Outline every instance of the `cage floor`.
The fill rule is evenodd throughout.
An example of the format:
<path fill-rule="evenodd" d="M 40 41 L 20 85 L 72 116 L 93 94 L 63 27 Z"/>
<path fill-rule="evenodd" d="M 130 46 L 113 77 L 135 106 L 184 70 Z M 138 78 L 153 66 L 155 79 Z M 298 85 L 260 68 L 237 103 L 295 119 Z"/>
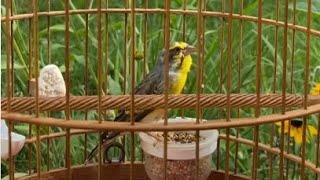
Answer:
<path fill-rule="evenodd" d="M 102 175 L 101 179 L 121 180 L 125 180 L 130 179 L 130 163 L 125 163 L 123 164 L 119 164 L 103 165 L 101 166 L 102 170 Z M 97 165 L 88 165 L 86 166 L 76 166 L 72 167 L 71 173 L 72 179 L 81 180 L 97 180 L 98 170 Z M 41 173 L 41 179 L 48 180 L 63 180 L 67 179 L 67 168 L 62 168 L 60 169 L 52 170 L 47 172 Z M 143 163 L 134 163 L 134 170 L 133 179 L 138 180 L 147 180 L 149 179 L 145 171 Z M 209 179 L 224 179 L 224 172 L 218 171 L 213 170 L 210 175 Z M 230 175 L 230 180 L 240 180 L 251 179 L 246 176 L 236 175 Z M 37 179 L 37 174 L 33 174 L 27 177 L 17 178 L 20 180 L 32 180 Z"/>

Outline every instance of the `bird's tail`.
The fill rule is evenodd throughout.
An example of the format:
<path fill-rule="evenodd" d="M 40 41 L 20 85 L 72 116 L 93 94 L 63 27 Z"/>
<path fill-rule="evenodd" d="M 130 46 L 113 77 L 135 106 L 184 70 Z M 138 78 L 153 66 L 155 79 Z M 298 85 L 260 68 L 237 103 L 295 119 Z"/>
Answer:
<path fill-rule="evenodd" d="M 113 131 L 109 133 L 103 133 L 101 136 L 101 140 L 102 148 L 101 152 L 104 153 L 104 152 L 109 143 L 112 142 L 114 138 L 118 136 L 120 133 L 121 132 Z M 87 164 L 95 157 L 99 150 L 99 145 L 100 144 L 96 145 L 87 157 L 84 163 L 85 165 Z"/>
<path fill-rule="evenodd" d="M 86 165 L 94 158 L 98 151 L 99 144 L 94 147 L 94 148 L 87 157 L 84 163 Z"/>

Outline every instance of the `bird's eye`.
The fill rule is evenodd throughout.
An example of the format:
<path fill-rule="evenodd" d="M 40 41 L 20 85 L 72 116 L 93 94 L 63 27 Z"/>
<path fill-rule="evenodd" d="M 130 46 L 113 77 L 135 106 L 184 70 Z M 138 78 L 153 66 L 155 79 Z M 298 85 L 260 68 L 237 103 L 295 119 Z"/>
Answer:
<path fill-rule="evenodd" d="M 181 48 L 179 47 L 177 47 L 174 49 L 175 53 L 175 54 L 179 54 L 181 50 Z"/>

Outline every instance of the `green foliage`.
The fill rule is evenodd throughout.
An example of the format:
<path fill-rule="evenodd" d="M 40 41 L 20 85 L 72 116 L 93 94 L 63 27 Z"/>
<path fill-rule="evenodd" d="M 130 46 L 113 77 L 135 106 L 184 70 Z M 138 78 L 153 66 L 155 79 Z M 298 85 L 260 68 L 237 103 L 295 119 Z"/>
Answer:
<path fill-rule="evenodd" d="M 118 94 L 129 93 L 131 89 L 130 79 L 131 75 L 129 71 L 131 56 L 131 27 L 129 14 L 111 13 L 102 15 L 102 65 L 103 83 L 104 92 L 110 94 Z M 85 95 L 85 87 L 87 86 L 88 95 L 96 95 L 98 84 L 97 71 L 98 67 L 97 54 L 97 14 L 88 14 L 88 61 L 87 65 L 88 81 L 85 83 L 86 63 L 85 47 L 86 33 L 86 14 L 72 14 L 70 18 L 70 52 L 71 82 L 70 87 L 72 95 Z M 235 19 L 232 24 L 232 86 L 231 93 L 238 93 L 238 80 L 241 93 L 255 93 L 257 50 L 257 23 L 250 21 L 242 21 Z M 226 18 L 213 17 L 207 16 L 205 20 L 204 45 L 204 93 L 226 93 L 227 42 L 228 24 Z M 144 15 L 137 13 L 134 30 L 136 39 L 136 51 L 140 55 L 135 62 L 136 84 L 142 80 L 144 72 L 148 72 L 153 68 L 159 52 L 164 46 L 164 19 L 161 13 Z M 261 93 L 273 93 L 274 69 L 277 68 L 275 93 L 280 93 L 283 80 L 283 48 L 284 30 L 281 25 L 278 29 L 278 39 L 275 38 L 276 27 L 263 24 L 262 29 L 262 82 Z M 65 72 L 65 31 L 64 16 L 51 16 L 49 25 L 46 16 L 40 16 L 38 32 L 39 37 L 38 48 L 40 68 L 50 63 L 58 65 L 63 73 Z M 30 72 L 34 78 L 34 71 L 29 72 L 30 62 L 30 52 L 29 41 L 32 37 L 28 20 L 13 22 L 14 96 L 27 96 L 28 79 Z M 295 44 L 293 45 L 293 31 L 289 28 L 288 33 L 287 74 L 287 93 L 303 94 L 306 53 L 306 33 L 295 31 Z M 183 15 L 171 14 L 170 19 L 170 42 L 184 40 L 193 45 L 197 46 L 197 16 L 185 15 L 186 29 L 183 37 Z M 48 167 L 53 168 L 64 167 L 64 162 L 65 138 L 58 138 L 50 142 L 49 151 L 47 140 L 41 142 L 41 168 L 44 172 Z M 310 87 L 315 82 L 320 81 L 320 37 L 311 36 L 310 67 Z M 244 145 L 239 145 L 238 160 L 238 172 L 247 175 L 251 175 L 252 149 Z M 16 172 L 28 172 L 28 147 L 32 151 L 31 166 L 32 172 L 36 166 L 35 143 L 30 146 L 26 146 L 16 158 Z M 279 156 L 270 156 L 263 151 L 259 155 L 259 177 L 263 178 L 268 177 L 268 164 L 271 157 L 274 168 L 274 178 L 279 177 Z M 71 152 L 73 164 L 81 164 L 84 159 L 84 136 L 72 136 Z M 2 23 L 1 62 L 2 97 L 6 96 L 6 44 L 5 23 Z M 194 56 L 194 63 L 185 88 L 184 93 L 196 93 L 197 56 Z M 297 0 L 296 24 L 306 26 L 306 17 L 307 6 L 306 1 Z M 275 19 L 276 13 L 276 4 L 272 1 L 263 1 L 263 18 Z M 250 16 L 257 16 L 258 0 L 244 0 L 243 14 Z M 320 30 L 320 0 L 313 0 L 312 28 Z M 209 108 L 204 110 L 204 119 L 217 119 L 225 117 L 225 109 Z M 270 136 L 271 124 L 260 126 L 259 139 L 261 143 L 269 144 L 273 140 Z M 96 8 L 96 1 L 91 0 L 86 6 L 85 0 L 70 1 L 70 10 L 88 8 Z M 30 5 L 13 0 L 13 13 L 31 13 Z M 208 11 L 220 11 L 222 5 L 220 0 L 209 0 L 206 7 Z M 314 163 L 315 155 L 315 138 L 307 146 L 307 159 Z M 241 137 L 248 139 L 253 139 L 253 128 L 240 128 L 239 132 Z M 88 134 L 87 153 L 91 150 L 98 140 L 96 134 Z M 51 1 L 51 10 L 64 11 L 64 1 Z M 25 124 L 17 124 L 14 129 L 21 134 L 29 135 L 29 127 Z M 250 108 L 242 108 L 240 112 L 240 117 L 253 117 L 254 109 Z M 224 168 L 225 149 L 224 140 L 220 147 L 220 167 Z M 171 8 L 180 10 L 183 6 L 183 0 L 171 0 Z M 109 0 L 108 6 L 114 8 L 124 8 L 124 2 Z M 163 8 L 163 1 L 149 1 L 149 8 Z M 235 155 L 235 143 L 231 143 L 231 171 L 234 167 Z M 72 112 L 72 119 L 84 119 L 86 114 L 82 112 Z M 187 5 L 188 9 L 197 10 L 197 0 L 189 0 Z M 291 166 L 290 174 L 293 179 L 298 178 L 298 167 Z M 39 1 L 39 11 L 47 11 L 47 1 Z M 280 21 L 284 21 L 284 2 L 280 0 Z M 293 1 L 289 3 L 289 22 L 293 22 Z M 195 110 L 184 110 L 184 116 L 195 117 Z M 317 119 L 312 115 L 307 122 L 317 127 Z M 88 112 L 87 119 L 97 119 L 97 112 Z M 239 1 L 234 1 L 234 13 L 240 13 Z M 300 150 L 299 146 L 294 146 L 289 150 L 298 156 Z M 141 152 L 138 145 L 135 149 L 137 160 L 141 160 Z M 59 112 L 49 114 L 53 117 L 64 118 L 64 113 Z M 130 138 L 126 136 L 126 151 L 129 156 Z M 260 110 L 263 115 L 273 113 L 271 108 Z M 48 133 L 48 127 L 40 127 L 40 134 Z M 50 132 L 64 132 L 62 128 L 50 128 Z M 142 0 L 137 0 L 136 6 L 142 8 L 144 4 Z M 237 67 L 239 57 L 241 74 L 239 78 Z M 34 126 L 30 129 L 33 136 L 37 133 Z M 171 116 L 177 116 L 180 111 L 172 111 Z M 238 117 L 235 108 L 232 112 L 232 117 Z M 3 175 L 7 173 L 6 168 L 0 168 Z M 144 31 L 144 21 L 147 21 L 147 32 Z M 5 4 L 0 8 L 5 16 Z M 235 136 L 236 130 L 231 128 L 231 134 Z M 227 13 L 229 8 L 227 0 L 225 6 Z M 144 38 L 146 34 L 146 49 L 144 49 Z M 289 87 L 293 76 L 293 89 Z M 243 31 L 242 41 L 240 34 L 241 26 Z M 275 63 L 275 52 L 277 52 L 277 63 Z M 313 174 L 308 173 L 308 178 L 312 178 Z M 144 60 L 147 66 L 144 71 Z M 124 40 L 127 31 L 127 41 Z M 291 69 L 292 59 L 294 69 Z M 239 53 L 242 45 L 242 54 Z M 278 46 L 274 47 L 277 40 Z M 2 167 L 7 165 L 2 162 Z M 50 30 L 50 40 L 48 34 Z"/>

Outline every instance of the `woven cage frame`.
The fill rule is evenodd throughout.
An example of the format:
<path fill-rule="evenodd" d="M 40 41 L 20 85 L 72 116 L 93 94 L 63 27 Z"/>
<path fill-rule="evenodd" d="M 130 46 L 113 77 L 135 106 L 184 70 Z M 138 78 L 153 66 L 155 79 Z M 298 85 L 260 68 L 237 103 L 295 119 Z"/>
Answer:
<path fill-rule="evenodd" d="M 26 144 L 36 143 L 36 174 L 31 174 L 24 179 L 32 178 L 39 179 L 55 171 L 53 170 L 43 173 L 40 169 L 40 141 L 62 137 L 66 137 L 66 155 L 64 173 L 66 178 L 71 179 L 77 167 L 72 166 L 70 150 L 71 135 L 83 134 L 108 130 L 130 131 L 132 140 L 136 131 L 162 131 L 166 133 L 170 131 L 195 130 L 198 134 L 200 130 L 209 129 L 226 129 L 226 133 L 220 135 L 220 139 L 226 141 L 226 152 L 230 150 L 230 141 L 238 143 L 235 145 L 243 144 L 253 148 L 251 179 L 258 179 L 257 171 L 259 164 L 257 156 L 260 150 L 280 156 L 280 174 L 285 174 L 285 161 L 289 160 L 300 165 L 301 180 L 306 176 L 306 168 L 316 174 L 320 173 L 318 165 L 319 147 L 317 152 L 316 163 L 308 162 L 305 157 L 306 135 L 306 128 L 303 129 L 304 137 L 302 143 L 302 151 L 300 157 L 285 151 L 285 136 L 282 130 L 280 137 L 280 147 L 259 143 L 259 125 L 278 122 L 282 122 L 284 128 L 284 120 L 299 118 L 306 124 L 308 116 L 320 113 L 320 96 L 309 96 L 310 50 L 310 42 L 312 37 L 320 37 L 320 30 L 311 29 L 312 0 L 307 0 L 308 5 L 306 26 L 297 25 L 294 20 L 291 24 L 288 19 L 288 0 L 285 0 L 284 21 L 280 21 L 277 13 L 277 19 L 263 18 L 263 2 L 259 0 L 258 16 L 244 15 L 242 11 L 238 14 L 232 11 L 226 12 L 224 8 L 221 12 L 206 10 L 206 0 L 197 0 L 197 10 L 190 10 L 186 8 L 186 0 L 183 1 L 183 9 L 170 9 L 170 0 L 165 0 L 163 8 L 148 8 L 148 0 L 144 1 L 144 8 L 130 7 L 128 1 L 124 1 L 126 8 L 115 8 L 103 7 L 102 0 L 97 0 L 97 8 L 91 9 L 70 9 L 69 1 L 65 0 L 65 9 L 61 11 L 38 11 L 38 0 L 32 0 L 32 13 L 12 14 L 11 0 L 6 0 L 5 4 L 6 10 L 5 16 L 1 17 L 6 37 L 6 65 L 7 97 L 1 99 L 1 110 L 2 116 L 9 124 L 9 143 L 14 124 L 19 122 L 36 125 L 38 132 L 41 125 L 66 128 L 65 132 L 31 136 L 27 139 Z M 193 16 L 197 18 L 197 89 L 195 94 L 187 95 L 170 95 L 167 91 L 162 95 L 136 95 L 132 92 L 128 95 L 105 95 L 103 90 L 102 73 L 101 65 L 97 68 L 98 81 L 97 96 L 72 96 L 70 92 L 70 32 L 70 16 L 86 14 L 86 25 L 88 21 L 88 14 L 97 14 L 98 64 L 102 64 L 102 43 L 101 39 L 102 29 L 102 16 L 109 14 L 125 14 L 126 20 L 130 20 L 131 26 L 135 27 L 136 19 L 136 14 L 141 14 L 146 17 L 150 14 L 161 14 L 164 18 L 164 49 L 169 49 L 170 35 L 170 14 L 176 14 L 186 16 Z M 304 85 L 304 92 L 302 96 L 287 92 L 287 81 L 282 81 L 282 94 L 263 94 L 259 91 L 252 94 L 231 93 L 232 29 L 232 23 L 235 19 L 241 22 L 249 21 L 257 24 L 257 34 L 256 89 L 261 89 L 262 35 L 262 25 L 268 25 L 283 29 L 284 40 L 282 57 L 287 60 L 288 36 L 288 31 L 306 33 L 306 55 Z M 30 25 L 30 36 L 30 58 L 35 78 L 39 73 L 39 37 L 37 29 L 40 17 L 46 17 L 47 22 L 50 22 L 50 17 L 63 16 L 65 23 L 65 78 L 67 90 L 65 97 L 39 97 L 38 86 L 38 79 L 35 80 L 35 97 L 13 97 L 13 73 L 13 21 L 29 20 Z M 203 82 L 204 38 L 204 21 L 211 17 L 227 19 L 227 50 L 226 94 L 203 94 L 201 86 Z M 171 108 L 196 108 L 196 124 L 184 123 L 176 125 L 168 123 L 166 117 L 164 124 L 157 126 L 135 122 L 132 118 L 130 122 L 115 122 L 103 121 L 103 112 L 109 109 L 116 109 L 124 106 L 132 115 L 135 110 L 151 108 L 163 108 L 167 110 Z M 226 112 L 226 118 L 202 123 L 202 110 L 209 107 L 225 108 Z M 98 111 L 98 119 L 94 121 L 82 121 L 71 119 L 72 110 L 85 111 Z M 231 135 L 230 128 L 238 128 L 241 127 L 254 127 L 254 138 L 250 140 Z M 125 41 L 130 34 L 131 42 L 130 52 L 125 51 L 125 55 L 130 55 L 130 70 L 134 75 L 135 69 L 135 62 L 134 58 L 136 37 L 132 28 L 130 33 L 126 30 Z M 254 118 L 231 118 L 231 109 L 250 107 L 255 109 Z M 226 160 L 223 175 L 218 176 L 228 179 L 236 178 L 230 169 L 230 154 L 226 153 Z M 65 120 L 47 117 L 40 117 L 40 112 L 50 112 L 53 111 L 65 111 Z M 276 114 L 261 116 L 261 108 L 280 108 L 280 114 Z M 131 180 L 134 176 L 135 160 L 131 155 L 130 164 L 125 164 Z M 14 180 L 14 157 L 9 155 L 9 178 Z M 102 179 L 106 170 L 99 157 L 97 179 Z M 282 77 L 287 78 L 287 61 L 283 60 L 283 66 Z M 196 162 L 199 162 L 199 138 L 196 143 Z M 131 76 L 129 80 L 134 88 L 136 81 L 135 77 Z M 164 145 L 164 159 L 167 160 L 167 146 Z M 166 59 L 164 71 L 168 73 L 168 63 Z M 168 87 L 168 74 L 165 78 L 165 87 Z M 229 5 L 232 9 L 234 2 L 230 0 Z M 131 153 L 134 154 L 134 143 L 131 147 Z M 317 148 L 319 146 L 319 132 L 318 134 Z M 279 8 L 279 0 L 277 0 L 277 8 Z M 197 168 L 196 178 L 200 170 Z M 166 167 L 164 174 L 167 179 Z M 272 173 L 272 163 L 269 171 Z M 164 167 L 168 166 L 165 160 Z M 130 2 L 135 5 L 135 0 Z M 8 151 L 11 155 L 11 147 Z M 101 150 L 98 154 L 101 158 Z M 234 173 L 237 174 L 236 167 Z"/>

